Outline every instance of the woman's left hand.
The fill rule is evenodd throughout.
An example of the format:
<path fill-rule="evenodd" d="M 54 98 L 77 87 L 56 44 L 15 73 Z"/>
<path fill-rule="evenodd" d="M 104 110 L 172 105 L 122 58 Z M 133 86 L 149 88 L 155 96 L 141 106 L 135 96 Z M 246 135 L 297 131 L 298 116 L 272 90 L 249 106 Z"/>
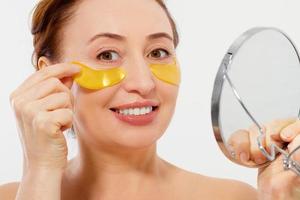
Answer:
<path fill-rule="evenodd" d="M 268 165 L 258 169 L 258 190 L 260 199 L 285 200 L 300 200 L 300 176 L 294 172 L 290 170 L 284 170 L 283 165 L 283 155 L 279 155 L 277 158 Z M 274 141 L 272 142 L 279 144 L 287 143 L 286 151 L 291 152 L 300 145 L 300 120 L 297 119 L 293 121 L 285 120 L 280 120 L 273 122 L 272 126 L 266 127 L 272 130 L 272 127 L 276 127 L 275 129 L 279 130 L 277 136 L 273 136 L 270 142 Z M 300 164 L 300 150 L 292 155 L 292 159 Z"/>
<path fill-rule="evenodd" d="M 283 166 L 283 157 L 285 156 L 279 154 L 276 159 L 258 170 L 258 195 L 260 200 L 300 200 L 300 176 L 290 170 L 285 170 Z M 268 124 L 264 125 L 264 131 L 266 134 L 263 143 L 264 148 L 270 153 L 270 148 L 271 144 L 275 144 L 281 148 L 285 148 L 286 152 L 291 152 L 300 145 L 300 120 L 296 119 L 286 119 L 284 120 L 276 120 Z M 266 162 L 267 160 L 259 150 L 257 142 L 257 137 L 259 133 L 258 129 L 254 126 L 247 130 L 240 130 L 233 134 L 228 142 L 231 147 L 237 154 L 237 159 L 243 163 L 248 162 L 259 164 Z M 300 164 L 300 150 L 292 154 L 292 159 Z"/>

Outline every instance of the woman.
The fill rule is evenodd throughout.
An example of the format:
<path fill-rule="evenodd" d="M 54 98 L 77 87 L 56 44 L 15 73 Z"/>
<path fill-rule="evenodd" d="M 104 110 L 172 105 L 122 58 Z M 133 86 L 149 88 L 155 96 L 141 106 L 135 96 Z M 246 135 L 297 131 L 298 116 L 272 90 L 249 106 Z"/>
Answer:
<path fill-rule="evenodd" d="M 32 31 L 34 38 L 35 55 L 37 72 L 32 75 L 11 94 L 11 102 L 15 111 L 24 152 L 24 168 L 21 182 L 3 185 L 0 190 L 1 199 L 35 200 L 48 199 L 54 200 L 99 199 L 185 199 L 257 199 L 257 192 L 252 187 L 237 181 L 212 178 L 186 171 L 171 164 L 156 155 L 156 143 L 168 126 L 174 111 L 180 81 L 169 81 L 174 75 L 152 71 L 155 66 L 170 66 L 177 63 L 175 50 L 178 43 L 178 37 L 175 25 L 162 0 L 93 0 L 85 1 L 41 0 L 36 8 L 33 17 Z M 73 81 L 83 70 L 87 66 L 101 70 L 121 69 L 125 71 L 122 77 L 112 76 L 119 80 L 114 84 L 102 85 L 95 90 L 83 87 L 80 81 Z M 79 154 L 67 163 L 67 148 L 63 131 L 73 127 L 79 146 Z"/>

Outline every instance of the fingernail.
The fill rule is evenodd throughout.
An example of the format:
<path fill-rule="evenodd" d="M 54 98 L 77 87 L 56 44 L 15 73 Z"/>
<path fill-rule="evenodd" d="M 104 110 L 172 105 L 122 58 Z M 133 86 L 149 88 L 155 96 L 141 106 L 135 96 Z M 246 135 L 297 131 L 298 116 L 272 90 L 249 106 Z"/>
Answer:
<path fill-rule="evenodd" d="M 286 138 L 291 138 L 293 135 L 293 133 L 291 132 L 285 132 L 284 135 Z"/>
<path fill-rule="evenodd" d="M 236 159 L 236 155 L 234 149 L 232 145 L 228 145 L 227 148 L 228 151 L 233 159 Z"/>
<path fill-rule="evenodd" d="M 236 159 L 236 155 L 234 151 L 230 151 L 230 154 L 233 159 Z"/>
<path fill-rule="evenodd" d="M 247 153 L 246 152 L 242 152 L 241 154 L 240 152 L 240 160 L 244 163 L 246 163 L 249 159 L 249 157 Z"/>

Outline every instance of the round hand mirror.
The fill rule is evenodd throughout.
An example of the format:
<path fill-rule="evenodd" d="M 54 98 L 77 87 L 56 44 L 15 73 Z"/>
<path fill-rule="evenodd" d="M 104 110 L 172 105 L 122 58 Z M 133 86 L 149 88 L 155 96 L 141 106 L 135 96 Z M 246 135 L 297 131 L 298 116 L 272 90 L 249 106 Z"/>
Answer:
<path fill-rule="evenodd" d="M 289 124 L 298 119 L 300 104 L 300 65 L 298 52 L 294 45 L 288 36 L 281 31 L 275 28 L 254 28 L 247 31 L 234 42 L 225 55 L 222 61 L 215 79 L 212 99 L 211 112 L 214 134 L 220 148 L 226 156 L 232 161 L 239 164 L 250 167 L 259 167 L 275 159 L 277 155 L 281 154 L 284 156 L 283 163 L 285 169 L 291 169 L 300 175 L 300 165 L 293 158 L 292 154 L 298 150 L 298 147 L 292 151 L 288 151 L 287 147 L 288 143 L 280 140 L 279 130 L 275 130 L 279 123 L 282 130 L 283 124 Z M 245 153 L 245 148 L 251 154 Z"/>

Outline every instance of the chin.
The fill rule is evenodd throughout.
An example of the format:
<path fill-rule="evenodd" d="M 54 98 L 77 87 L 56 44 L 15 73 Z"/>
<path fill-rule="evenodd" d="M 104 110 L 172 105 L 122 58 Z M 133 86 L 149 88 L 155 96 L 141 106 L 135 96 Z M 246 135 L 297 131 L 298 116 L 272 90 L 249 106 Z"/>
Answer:
<path fill-rule="evenodd" d="M 125 147 L 129 149 L 143 149 L 151 147 L 156 144 L 156 143 L 161 136 L 162 136 L 164 131 L 156 128 L 149 128 L 149 126 L 147 131 L 145 127 L 143 130 L 128 130 L 128 129 L 122 132 L 118 131 L 114 136 L 115 137 L 111 138 L 114 143 L 119 146 Z"/>

